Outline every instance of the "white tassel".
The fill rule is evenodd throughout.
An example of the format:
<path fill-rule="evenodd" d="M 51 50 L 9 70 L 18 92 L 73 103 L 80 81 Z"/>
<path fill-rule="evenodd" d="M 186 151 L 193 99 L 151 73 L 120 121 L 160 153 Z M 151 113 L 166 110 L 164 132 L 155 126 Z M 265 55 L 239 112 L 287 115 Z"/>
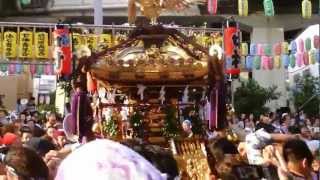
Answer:
<path fill-rule="evenodd" d="M 143 100 L 144 98 L 144 91 L 146 88 L 147 87 L 141 84 L 138 84 L 137 87 L 138 89 L 137 94 L 140 95 L 140 100 Z"/>
<path fill-rule="evenodd" d="M 160 95 L 159 99 L 161 102 L 161 104 L 163 104 L 165 100 L 165 92 L 166 94 L 165 90 L 165 86 L 162 86 L 160 91 Z"/>
<path fill-rule="evenodd" d="M 183 104 L 184 103 L 188 103 L 189 102 L 189 98 L 188 93 L 189 95 L 189 89 L 188 91 L 189 86 L 186 86 L 185 91 L 184 89 L 184 93 L 182 99 Z"/>

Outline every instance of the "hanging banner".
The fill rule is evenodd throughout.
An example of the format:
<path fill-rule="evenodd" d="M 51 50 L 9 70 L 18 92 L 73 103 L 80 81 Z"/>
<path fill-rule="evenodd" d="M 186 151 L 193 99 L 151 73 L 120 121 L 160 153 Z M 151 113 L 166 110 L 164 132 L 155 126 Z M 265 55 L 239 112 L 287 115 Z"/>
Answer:
<path fill-rule="evenodd" d="M 91 34 L 92 35 L 88 35 L 86 38 L 86 42 L 88 47 L 91 51 L 93 51 L 97 50 L 98 44 L 98 39 L 97 35 Z"/>
<path fill-rule="evenodd" d="M 19 57 L 22 58 L 32 58 L 33 46 L 33 33 L 29 31 L 23 31 L 19 33 Z"/>
<path fill-rule="evenodd" d="M 35 35 L 35 56 L 36 58 L 45 59 L 49 58 L 49 46 L 48 33 L 44 32 L 36 32 Z"/>
<path fill-rule="evenodd" d="M 239 16 L 248 16 L 248 0 L 238 0 L 238 12 Z"/>
<path fill-rule="evenodd" d="M 4 57 L 7 58 L 15 58 L 17 54 L 16 55 L 17 41 L 17 36 L 16 32 L 8 31 L 4 33 L 3 45 Z"/>
<path fill-rule="evenodd" d="M 108 48 L 112 47 L 112 38 L 111 34 L 101 34 L 100 38 L 100 42 L 104 44 L 103 45 L 107 47 Z"/>

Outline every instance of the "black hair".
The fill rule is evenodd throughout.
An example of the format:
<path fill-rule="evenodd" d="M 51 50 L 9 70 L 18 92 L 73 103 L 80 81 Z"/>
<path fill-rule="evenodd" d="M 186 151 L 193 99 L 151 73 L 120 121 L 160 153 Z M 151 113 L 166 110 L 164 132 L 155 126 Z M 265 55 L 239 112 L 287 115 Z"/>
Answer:
<path fill-rule="evenodd" d="M 292 139 L 285 142 L 285 144 L 283 146 L 283 152 L 284 158 L 286 162 L 291 161 L 300 161 L 306 158 L 307 160 L 308 166 L 309 164 L 310 168 L 313 161 L 313 156 L 310 150 L 305 142 L 301 140 L 296 139 Z"/>
<path fill-rule="evenodd" d="M 49 178 L 49 170 L 45 163 L 40 156 L 39 156 L 32 150 L 28 148 L 19 146 L 21 147 L 14 147 L 10 148 L 5 157 L 4 162 L 7 165 L 12 168 L 13 168 L 20 178 L 25 179 L 39 179 L 48 180 Z"/>
<path fill-rule="evenodd" d="M 168 180 L 172 180 L 179 175 L 179 172 L 177 164 L 171 152 L 171 151 L 164 149 L 159 146 L 143 144 L 136 140 L 129 140 L 120 143 L 132 149 L 136 152 L 138 153 L 151 163 L 153 166 L 157 168 L 160 172 L 165 173 L 168 175 Z"/>
<path fill-rule="evenodd" d="M 219 162 L 219 161 L 223 160 L 226 154 L 238 154 L 238 152 L 237 148 L 232 142 L 225 138 L 221 138 L 217 140 L 208 144 L 208 149 L 215 161 L 215 162 Z"/>

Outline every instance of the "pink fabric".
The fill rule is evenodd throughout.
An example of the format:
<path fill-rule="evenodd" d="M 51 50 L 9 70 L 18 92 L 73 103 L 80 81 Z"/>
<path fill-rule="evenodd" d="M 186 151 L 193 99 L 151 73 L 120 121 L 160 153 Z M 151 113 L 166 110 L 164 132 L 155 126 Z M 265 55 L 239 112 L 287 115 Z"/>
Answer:
<path fill-rule="evenodd" d="M 314 38 L 314 48 L 319 49 L 320 47 L 320 39 L 319 35 L 315 35 Z"/>
<path fill-rule="evenodd" d="M 73 152 L 60 164 L 55 180 L 165 180 L 166 178 L 163 174 L 154 167 L 153 167 L 151 163 L 146 160 L 141 156 L 129 148 L 117 142 L 112 141 L 108 140 L 95 140 L 95 141 L 88 143 L 77 149 Z"/>

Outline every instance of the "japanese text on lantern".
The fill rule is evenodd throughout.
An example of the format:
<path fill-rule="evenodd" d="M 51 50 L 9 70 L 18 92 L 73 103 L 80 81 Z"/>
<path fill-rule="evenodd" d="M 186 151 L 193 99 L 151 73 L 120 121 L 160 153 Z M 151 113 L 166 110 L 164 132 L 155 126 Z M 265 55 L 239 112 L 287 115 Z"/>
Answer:
<path fill-rule="evenodd" d="M 98 37 L 95 35 L 88 35 L 86 40 L 88 48 L 92 51 L 96 50 L 98 45 Z"/>
<path fill-rule="evenodd" d="M 20 35 L 20 41 L 19 45 L 20 49 L 19 53 L 19 57 L 24 58 L 32 58 L 32 54 L 33 48 L 32 50 L 33 44 L 33 33 L 31 32 L 25 31 L 21 31 L 19 35 Z"/>
<path fill-rule="evenodd" d="M 3 45 L 4 57 L 8 58 L 12 58 L 16 57 L 16 55 L 17 37 L 16 32 L 14 32 L 8 31 L 4 33 Z"/>
<path fill-rule="evenodd" d="M 36 58 L 38 58 L 47 59 L 48 57 L 49 50 L 48 39 L 48 33 L 44 32 L 37 32 L 35 35 L 35 54 Z"/>

